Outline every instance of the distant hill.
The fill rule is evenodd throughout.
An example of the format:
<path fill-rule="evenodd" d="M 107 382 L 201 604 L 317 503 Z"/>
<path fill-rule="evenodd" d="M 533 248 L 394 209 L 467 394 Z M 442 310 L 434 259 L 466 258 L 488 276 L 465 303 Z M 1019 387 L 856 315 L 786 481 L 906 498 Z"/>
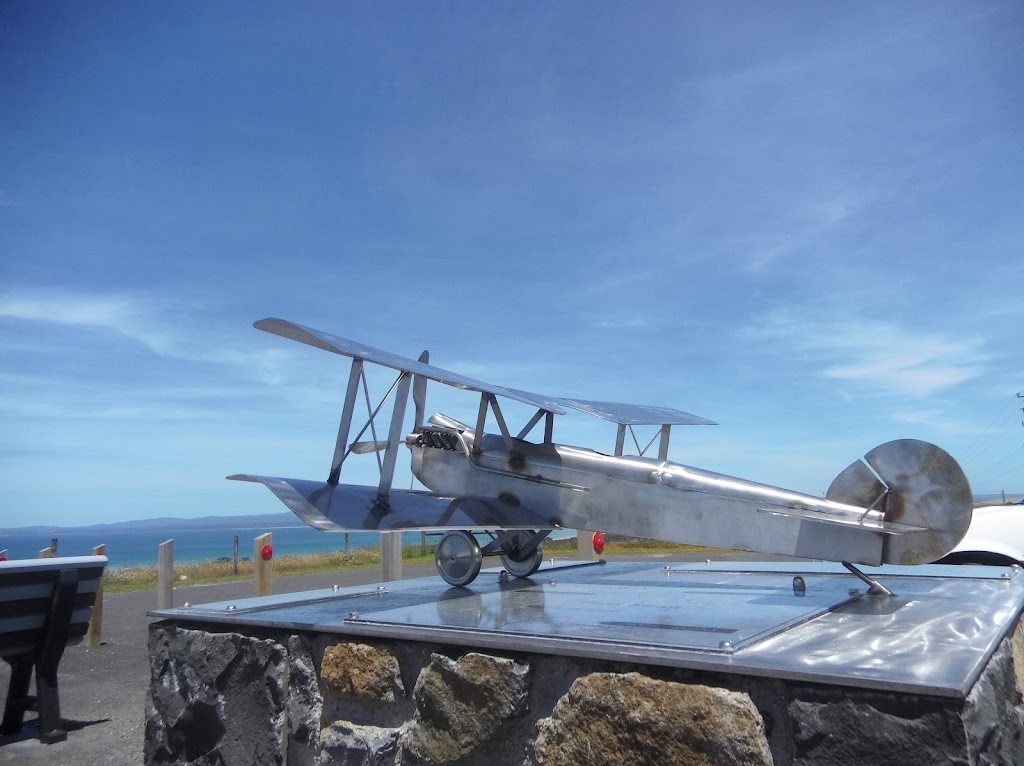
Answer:
<path fill-rule="evenodd" d="M 135 530 L 166 530 L 171 531 L 185 529 L 230 529 L 261 528 L 289 526 L 303 527 L 304 523 L 292 513 L 287 511 L 281 513 L 238 516 L 210 516 L 195 518 L 184 518 L 166 517 L 70 527 L 63 527 L 48 525 L 39 525 L 24 527 L 15 527 L 0 529 L 0 534 L 49 534 L 71 529 L 78 531 L 101 532 L 129 532 Z"/>

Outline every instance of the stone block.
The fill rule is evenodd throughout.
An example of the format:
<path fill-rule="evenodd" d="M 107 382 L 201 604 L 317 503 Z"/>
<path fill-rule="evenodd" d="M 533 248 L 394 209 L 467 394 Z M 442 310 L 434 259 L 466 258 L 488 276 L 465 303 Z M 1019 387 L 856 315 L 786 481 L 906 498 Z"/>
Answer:
<path fill-rule="evenodd" d="M 321 678 L 326 688 L 335 693 L 369 700 L 391 702 L 405 697 L 405 689 L 402 682 L 399 663 L 396 657 L 387 650 L 361 643 L 347 642 L 326 646 L 321 664 Z"/>
<path fill-rule="evenodd" d="M 684 763 L 696 766 L 771 765 L 772 760 L 761 717 L 747 693 L 694 684 L 658 680 L 635 673 L 593 673 L 577 679 L 556 705 L 551 717 L 538 721 L 536 738 L 529 750 L 526 763 L 537 766 L 588 765 L 635 763 Z"/>
<path fill-rule="evenodd" d="M 288 729 L 285 698 L 288 679 L 288 659 L 284 647 L 274 641 L 257 639 L 233 633 L 211 633 L 168 626 L 153 625 L 150 631 L 149 648 L 151 668 L 151 682 L 146 705 L 147 714 L 144 753 L 146 764 L 285 764 Z"/>
<path fill-rule="evenodd" d="M 402 737 L 403 756 L 410 756 L 409 761 L 435 764 L 448 763 L 466 755 L 497 733 L 505 722 L 527 712 L 530 677 L 530 667 L 513 660 L 470 652 L 458 660 L 435 654 L 417 679 L 413 694 L 416 707 L 415 718 Z"/>
<path fill-rule="evenodd" d="M 1024 698 L 1024 619 L 1020 619 L 1017 623 L 1013 631 L 1007 640 L 1009 643 L 1015 682 L 1015 690 L 1018 701 Z"/>
<path fill-rule="evenodd" d="M 325 729 L 321 737 L 322 747 L 319 765 L 340 764 L 347 766 L 388 766 L 395 762 L 399 730 L 372 726 L 362 726 L 343 721 L 337 721 Z"/>
<path fill-rule="evenodd" d="M 968 764 L 966 732 L 960 716 L 961 703 L 954 700 L 826 687 L 796 689 L 790 707 L 794 744 L 794 766 L 833 766 L 837 764 L 871 764 L 875 766 L 923 766 Z"/>
<path fill-rule="evenodd" d="M 320 750 L 320 733 L 323 703 L 310 641 L 305 637 L 294 635 L 287 637 L 289 669 L 286 703 L 288 736 L 287 759 L 288 766 L 314 766 L 318 761 Z"/>
<path fill-rule="evenodd" d="M 969 760 L 973 764 L 1018 766 L 1024 762 L 1024 709 L 1021 692 L 1022 650 L 1024 646 L 1024 631 L 1019 623 L 1016 630 L 1001 642 L 965 701 L 963 709 L 963 722 L 967 737 Z"/>

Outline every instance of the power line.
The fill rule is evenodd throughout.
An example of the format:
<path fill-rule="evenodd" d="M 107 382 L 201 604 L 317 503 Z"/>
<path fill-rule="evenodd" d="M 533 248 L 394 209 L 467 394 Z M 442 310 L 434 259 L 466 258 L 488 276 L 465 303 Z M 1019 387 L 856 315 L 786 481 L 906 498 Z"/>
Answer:
<path fill-rule="evenodd" d="M 1006 463 L 1024 452 L 1024 443 L 1000 459 L 990 465 L 985 469 L 983 474 L 985 479 L 982 483 L 987 484 L 1004 477 L 1019 469 L 1019 467 L 1015 465 L 997 474 L 993 472 Z M 1024 399 L 1024 393 L 1018 392 L 1009 400 L 1012 402 L 1016 400 Z M 989 447 L 994 443 L 994 439 L 986 446 Z M 1020 423 L 1024 428 L 1024 419 Z M 1021 411 L 1024 412 L 1024 407 L 1020 407 Z M 987 450 L 983 450 L 979 455 Z"/>
<path fill-rule="evenodd" d="M 1022 397 L 1020 392 L 1009 397 L 983 432 L 979 434 L 967 449 L 960 455 L 964 459 L 980 453 L 976 452 L 979 445 L 984 441 L 986 445 L 990 447 L 996 435 L 1007 427 L 1011 413 L 1017 408 L 1016 401 Z"/>

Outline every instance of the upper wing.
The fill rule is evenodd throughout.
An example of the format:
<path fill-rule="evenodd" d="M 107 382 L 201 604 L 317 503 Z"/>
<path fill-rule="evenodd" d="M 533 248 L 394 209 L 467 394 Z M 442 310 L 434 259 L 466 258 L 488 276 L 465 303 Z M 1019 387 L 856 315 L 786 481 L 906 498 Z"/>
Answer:
<path fill-rule="evenodd" d="M 556 400 L 564 407 L 572 408 L 621 425 L 718 425 L 715 422 L 677 409 L 640 405 L 587 400 L 560 398 Z"/>
<path fill-rule="evenodd" d="M 375 348 L 328 333 L 316 330 L 281 319 L 268 318 L 253 323 L 256 328 L 335 353 L 368 361 L 400 371 L 405 371 L 458 388 L 507 397 L 558 414 L 565 413 L 558 400 L 540 395 L 508 389 L 483 382 L 439 367 Z"/>
<path fill-rule="evenodd" d="M 458 388 L 510 398 L 557 414 L 565 414 L 566 408 L 575 409 L 623 425 L 717 425 L 712 421 L 677 409 L 609 402 L 552 397 L 486 383 L 445 369 L 281 319 L 269 318 L 254 322 L 256 328 L 335 353 L 368 361 L 397 370 L 405 371 Z"/>

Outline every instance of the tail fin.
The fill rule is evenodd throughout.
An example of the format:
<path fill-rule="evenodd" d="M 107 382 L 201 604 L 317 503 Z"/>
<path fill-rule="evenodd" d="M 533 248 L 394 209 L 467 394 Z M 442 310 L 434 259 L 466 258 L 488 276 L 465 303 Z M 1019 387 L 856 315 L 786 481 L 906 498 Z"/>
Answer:
<path fill-rule="evenodd" d="M 885 443 L 868 452 L 864 459 L 854 462 L 836 477 L 826 494 L 827 499 L 883 512 L 885 522 L 911 529 L 897 535 L 886 535 L 883 546 L 882 563 L 919 564 L 937 560 L 953 549 L 966 533 L 972 518 L 973 501 L 969 483 L 957 462 L 941 448 L 926 442 L 907 439 Z"/>

